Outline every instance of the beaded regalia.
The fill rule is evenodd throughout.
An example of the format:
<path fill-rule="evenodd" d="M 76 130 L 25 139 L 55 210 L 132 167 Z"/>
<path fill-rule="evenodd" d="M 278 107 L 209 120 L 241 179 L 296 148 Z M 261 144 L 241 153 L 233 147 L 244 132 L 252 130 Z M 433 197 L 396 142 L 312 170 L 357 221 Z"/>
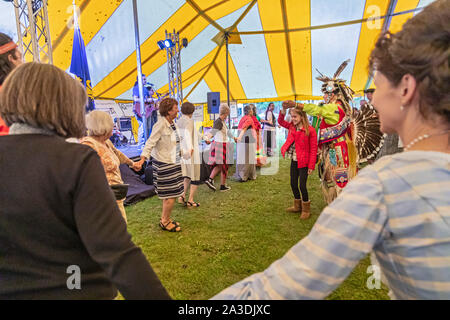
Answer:
<path fill-rule="evenodd" d="M 302 109 L 308 114 L 317 118 L 312 122 L 316 124 L 318 134 L 319 154 L 318 158 L 319 166 L 319 175 L 325 200 L 329 203 L 333 201 L 352 178 L 356 175 L 358 164 L 375 157 L 383 142 L 383 135 L 380 131 L 379 120 L 376 110 L 370 105 L 364 105 L 361 109 L 355 112 L 351 106 L 354 92 L 347 84 L 345 80 L 338 77 L 346 67 L 350 60 L 343 62 L 332 78 L 325 76 L 321 73 L 317 79 L 323 82 L 322 89 L 325 99 L 324 103 L 318 105 L 310 104 L 305 104 Z"/>

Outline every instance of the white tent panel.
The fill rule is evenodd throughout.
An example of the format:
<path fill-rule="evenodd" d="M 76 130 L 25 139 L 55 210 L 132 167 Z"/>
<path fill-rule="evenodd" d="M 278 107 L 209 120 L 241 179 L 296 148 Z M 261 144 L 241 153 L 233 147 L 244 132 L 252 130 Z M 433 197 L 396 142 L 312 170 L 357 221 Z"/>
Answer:
<path fill-rule="evenodd" d="M 276 97 L 277 93 L 275 87 L 270 62 L 267 51 L 264 35 L 243 35 L 241 38 L 243 45 L 230 45 L 229 50 L 245 93 L 248 99 L 257 98 Z M 255 5 L 247 15 L 245 19 L 240 23 L 238 29 L 239 31 L 262 30 L 262 26 L 257 5 Z"/>
<path fill-rule="evenodd" d="M 97 84 L 112 71 L 123 61 L 135 51 L 135 35 L 132 0 L 125 0 L 117 9 L 101 29 L 94 37 L 86 47 L 86 51 L 89 65 L 91 72 L 91 78 L 93 86 Z M 142 0 L 138 2 L 140 38 L 141 45 L 147 39 L 165 22 L 167 18 L 174 14 L 178 8 L 185 3 L 181 0 L 172 0 L 169 2 L 162 0 L 158 0 L 146 1 Z"/>
<path fill-rule="evenodd" d="M 216 36 L 219 31 L 213 26 L 209 25 L 193 39 L 189 39 L 189 44 L 187 48 L 182 49 L 181 53 L 182 71 L 184 72 L 190 68 L 210 52 L 216 48 L 216 43 L 212 41 L 212 38 Z M 148 81 L 154 84 L 157 89 L 158 89 L 164 86 L 168 83 L 168 70 L 166 62 L 154 72 L 148 76 Z M 246 8 L 244 7 L 216 21 L 218 24 L 225 27 L 235 22 Z M 128 90 L 124 94 L 120 95 L 120 99 L 130 99 L 132 94 L 132 90 Z M 183 91 L 187 93 L 190 91 Z"/>
<path fill-rule="evenodd" d="M 311 5 L 311 26 L 315 26 L 327 24 L 339 23 L 348 21 L 353 20 L 362 19 L 364 11 L 366 1 L 356 0 L 349 0 L 327 1 L 310 1 Z"/>
<path fill-rule="evenodd" d="M 190 101 L 197 103 L 207 102 L 207 96 L 206 94 L 211 91 L 210 89 L 204 80 L 202 80 L 197 87 L 191 94 L 188 99 Z M 195 84 L 193 84 L 188 87 L 184 89 L 183 88 L 183 93 L 185 97 L 192 89 Z M 226 97 L 221 97 L 221 100 L 226 100 Z"/>

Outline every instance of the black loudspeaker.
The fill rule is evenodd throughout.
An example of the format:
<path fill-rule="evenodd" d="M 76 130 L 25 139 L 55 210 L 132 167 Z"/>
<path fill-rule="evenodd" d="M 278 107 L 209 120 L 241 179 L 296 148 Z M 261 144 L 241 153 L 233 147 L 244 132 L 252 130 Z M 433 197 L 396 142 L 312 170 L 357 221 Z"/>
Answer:
<path fill-rule="evenodd" d="M 132 123 L 131 118 L 119 118 L 119 130 L 122 131 L 132 131 Z"/>
<path fill-rule="evenodd" d="M 207 93 L 208 109 L 208 113 L 211 114 L 217 114 L 219 113 L 220 103 L 220 92 L 209 92 Z"/>

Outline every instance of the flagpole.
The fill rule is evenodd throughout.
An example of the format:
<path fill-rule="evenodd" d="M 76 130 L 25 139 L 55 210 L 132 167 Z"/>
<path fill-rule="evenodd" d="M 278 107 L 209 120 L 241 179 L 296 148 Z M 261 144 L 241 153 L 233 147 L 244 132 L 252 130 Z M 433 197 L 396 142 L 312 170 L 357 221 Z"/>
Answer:
<path fill-rule="evenodd" d="M 73 0 L 73 11 L 74 19 L 73 17 L 74 30 L 77 30 L 79 27 L 77 11 L 77 6 L 76 8 L 75 0 Z M 87 84 L 87 80 L 86 79 L 82 79 L 83 84 L 86 88 Z M 82 39 L 78 38 L 78 44 L 80 48 L 81 46 L 81 40 Z"/>
<path fill-rule="evenodd" d="M 145 141 L 147 141 L 148 137 L 146 118 L 145 111 L 146 113 L 144 102 L 143 86 L 142 79 L 142 74 L 141 53 L 140 49 L 139 26 L 138 17 L 137 4 L 137 0 L 133 0 L 133 12 L 134 18 L 135 38 L 136 46 L 137 68 L 138 75 L 139 97 L 143 126 Z M 140 138 L 138 137 L 138 143 Z"/>
<path fill-rule="evenodd" d="M 78 14 L 79 8 L 75 5 L 75 0 L 72 1 L 73 9 L 73 20 L 74 36 L 72 52 L 72 59 L 70 68 L 70 72 L 76 76 L 84 86 L 88 95 L 88 103 L 86 106 L 86 113 L 95 109 L 95 101 L 93 95 L 90 75 L 86 53 L 84 42 L 81 34 Z"/>

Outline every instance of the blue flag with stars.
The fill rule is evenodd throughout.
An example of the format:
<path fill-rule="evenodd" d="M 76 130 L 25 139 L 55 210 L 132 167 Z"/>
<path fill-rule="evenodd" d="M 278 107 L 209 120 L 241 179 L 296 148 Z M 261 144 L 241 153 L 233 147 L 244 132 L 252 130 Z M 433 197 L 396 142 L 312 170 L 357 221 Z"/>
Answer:
<path fill-rule="evenodd" d="M 95 105 L 94 101 L 90 75 L 89 70 L 86 54 L 85 45 L 80 30 L 77 17 L 76 10 L 74 10 L 74 33 L 73 46 L 72 57 L 71 61 L 70 72 L 75 75 L 80 82 L 85 86 L 89 100 L 86 109 L 86 113 L 95 109 Z"/>

